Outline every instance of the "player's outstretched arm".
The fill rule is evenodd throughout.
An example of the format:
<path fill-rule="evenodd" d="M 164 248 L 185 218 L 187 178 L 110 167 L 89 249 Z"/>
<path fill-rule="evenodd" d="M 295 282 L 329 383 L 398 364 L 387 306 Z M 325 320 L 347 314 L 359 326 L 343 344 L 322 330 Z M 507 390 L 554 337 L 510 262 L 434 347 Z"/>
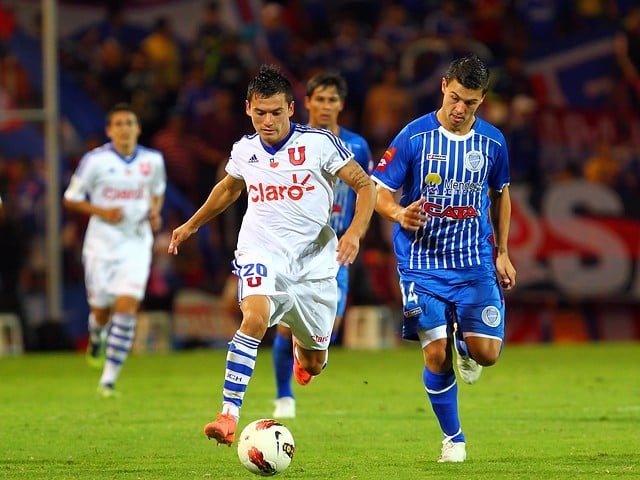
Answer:
<path fill-rule="evenodd" d="M 339 240 L 337 251 L 338 253 L 337 260 L 340 265 L 347 265 L 353 263 L 358 255 L 360 240 L 365 234 L 369 225 L 375 207 L 377 194 L 373 182 L 367 174 L 357 162 L 352 159 L 343 167 L 337 173 L 338 177 L 346 183 L 356 192 L 357 196 L 355 207 L 354 216 L 350 225 Z"/>
<path fill-rule="evenodd" d="M 227 175 L 215 185 L 204 204 L 196 211 L 190 219 L 173 231 L 171 240 L 168 247 L 168 253 L 177 255 L 178 251 L 178 246 L 192 235 L 197 232 L 200 227 L 221 213 L 239 197 L 245 187 L 245 183 L 241 180 Z"/>

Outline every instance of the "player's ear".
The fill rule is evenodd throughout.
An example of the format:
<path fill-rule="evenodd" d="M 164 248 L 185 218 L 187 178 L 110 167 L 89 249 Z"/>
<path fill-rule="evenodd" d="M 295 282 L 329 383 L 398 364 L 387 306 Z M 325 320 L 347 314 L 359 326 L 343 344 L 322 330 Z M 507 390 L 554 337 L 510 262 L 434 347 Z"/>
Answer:
<path fill-rule="evenodd" d="M 293 116 L 295 108 L 295 101 L 291 101 L 288 108 L 289 116 L 289 117 Z"/>

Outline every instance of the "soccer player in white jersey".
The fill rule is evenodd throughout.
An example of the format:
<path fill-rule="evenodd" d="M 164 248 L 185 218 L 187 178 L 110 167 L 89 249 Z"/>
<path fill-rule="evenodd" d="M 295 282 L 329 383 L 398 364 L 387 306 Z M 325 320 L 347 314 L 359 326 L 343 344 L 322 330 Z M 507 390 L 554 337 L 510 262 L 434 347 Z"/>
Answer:
<path fill-rule="evenodd" d="M 298 383 L 306 384 L 325 367 L 338 299 L 336 276 L 339 266 L 352 263 L 358 254 L 360 239 L 366 232 L 376 201 L 375 186 L 367 174 L 353 159 L 353 154 L 330 132 L 290 122 L 294 111 L 292 84 L 273 66 L 263 65 L 248 87 L 245 105 L 246 111 L 257 133 L 245 136 L 234 144 L 226 169 L 227 175 L 215 185 L 206 201 L 189 220 L 174 230 L 168 251 L 177 255 L 179 245 L 206 223 L 231 205 L 247 189 L 248 206 L 240 229 L 234 263 L 234 272 L 238 278 L 238 296 L 243 317 L 240 327 L 229 343 L 222 396 L 222 412 L 203 429 L 207 437 L 230 446 L 234 439 L 245 391 L 253 373 L 259 345 L 268 328 L 282 322 L 293 332 L 294 375 Z M 357 191 L 356 210 L 351 224 L 339 240 L 330 225 L 336 176 Z"/>
<path fill-rule="evenodd" d="M 316 74 L 308 80 L 306 87 L 305 107 L 309 115 L 308 125 L 315 128 L 325 128 L 341 139 L 345 145 L 354 155 L 354 159 L 370 175 L 373 166 L 369 145 L 363 137 L 339 125 L 338 120 L 339 113 L 343 110 L 347 93 L 347 85 L 345 80 L 338 72 L 328 71 Z M 292 343 L 290 329 L 283 325 L 278 325 L 272 349 L 274 371 L 276 382 L 276 392 L 275 409 L 273 414 L 274 418 L 294 418 L 296 414 L 293 390 L 291 385 L 292 369 Z M 355 192 L 342 180 L 338 179 L 334 191 L 334 201 L 330 223 L 339 238 L 352 222 L 356 198 Z M 346 307 L 349 284 L 349 274 L 348 265 L 342 265 L 337 275 L 339 298 L 331 341 L 335 341 Z"/>
<path fill-rule="evenodd" d="M 443 100 L 440 108 L 411 122 L 400 131 L 384 154 L 372 176 L 377 185 L 378 196 L 376 211 L 395 223 L 393 237 L 403 299 L 403 338 L 421 342 L 424 359 L 423 382 L 430 402 L 444 435 L 439 462 L 463 462 L 466 458 L 466 447 L 458 412 L 457 385 L 453 362 L 453 351 L 457 354 L 458 375 L 467 383 L 475 383 L 483 366 L 493 365 L 501 353 L 504 336 L 504 299 L 500 287 L 506 290 L 514 288 L 516 273 L 508 255 L 507 245 L 511 213 L 508 154 L 504 137 L 499 130 L 475 115 L 488 90 L 489 70 L 475 54 L 452 61 L 441 82 Z M 393 193 L 401 189 L 402 193 L 397 202 Z"/>
<path fill-rule="evenodd" d="M 117 104 L 106 115 L 106 132 L 109 142 L 86 153 L 81 160 L 64 194 L 64 206 L 70 210 L 90 216 L 84 239 L 82 254 L 88 303 L 90 307 L 88 359 L 93 366 L 103 368 L 98 387 L 98 394 L 105 398 L 117 396 L 115 385 L 133 342 L 137 314 L 144 295 L 151 267 L 153 232 L 160 229 L 162 222 L 160 214 L 164 199 L 166 180 L 163 156 L 160 152 L 137 145 L 141 130 L 137 116 L 128 104 Z"/>

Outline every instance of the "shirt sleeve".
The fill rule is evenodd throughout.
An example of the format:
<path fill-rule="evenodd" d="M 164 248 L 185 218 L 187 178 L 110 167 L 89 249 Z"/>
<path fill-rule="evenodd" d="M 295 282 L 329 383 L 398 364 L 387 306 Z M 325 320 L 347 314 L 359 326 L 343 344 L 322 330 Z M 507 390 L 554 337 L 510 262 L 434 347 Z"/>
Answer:
<path fill-rule="evenodd" d="M 239 153 L 240 147 L 240 142 L 236 142 L 233 146 L 227 163 L 225 167 L 225 171 L 231 176 L 237 179 L 244 180 L 243 174 L 238 167 L 238 163 L 237 158 L 242 155 Z"/>
<path fill-rule="evenodd" d="M 323 157 L 323 168 L 332 175 L 334 175 L 354 157 L 354 155 L 339 138 L 329 132 L 328 133 L 322 146 L 323 152 L 327 153 Z"/>
<path fill-rule="evenodd" d="M 410 140 L 406 137 L 404 129 L 394 139 L 384 153 L 377 165 L 372 175 L 373 180 L 394 192 L 399 189 L 402 185 L 406 176 L 407 166 L 409 162 Z"/>
<path fill-rule="evenodd" d="M 164 159 L 163 155 L 160 153 L 158 153 L 157 167 L 154 174 L 154 179 L 151 191 L 152 195 L 157 196 L 165 195 L 164 194 L 166 190 L 166 173 Z"/>
<path fill-rule="evenodd" d="M 489 173 L 488 184 L 493 190 L 502 191 L 503 187 L 510 184 L 509 159 L 507 146 L 506 145 L 506 141 L 501 134 L 497 139 L 497 145 L 495 158 L 493 164 Z"/>
<path fill-rule="evenodd" d="M 76 170 L 72 176 L 69 184 L 64 194 L 64 199 L 74 202 L 81 202 L 87 199 L 87 193 L 90 189 L 91 180 L 93 175 L 90 156 L 85 154 L 82 158 Z"/>

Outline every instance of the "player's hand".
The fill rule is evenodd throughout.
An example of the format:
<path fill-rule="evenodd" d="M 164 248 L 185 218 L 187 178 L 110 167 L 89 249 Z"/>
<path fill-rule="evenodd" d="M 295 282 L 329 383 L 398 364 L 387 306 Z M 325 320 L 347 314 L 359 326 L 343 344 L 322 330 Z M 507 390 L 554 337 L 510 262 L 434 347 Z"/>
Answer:
<path fill-rule="evenodd" d="M 424 206 L 425 199 L 422 197 L 401 210 L 397 218 L 397 222 L 404 228 L 411 231 L 416 231 L 425 226 L 429 219 L 429 217 L 424 210 L 423 204 Z"/>
<path fill-rule="evenodd" d="M 103 209 L 100 215 L 106 222 L 114 224 L 118 223 L 124 219 L 124 214 L 122 208 L 118 207 L 113 208 L 109 208 Z"/>
<path fill-rule="evenodd" d="M 340 266 L 353 264 L 358 254 L 360 243 L 358 236 L 351 233 L 347 230 L 339 240 L 337 250 L 337 260 Z"/>
<path fill-rule="evenodd" d="M 189 237 L 198 230 L 191 227 L 186 223 L 173 230 L 171 240 L 168 247 L 168 254 L 178 255 L 178 246 Z"/>
<path fill-rule="evenodd" d="M 514 288 L 516 283 L 516 271 L 511 262 L 508 255 L 505 251 L 504 253 L 498 253 L 496 257 L 496 269 L 499 285 L 505 290 L 510 290 Z"/>

